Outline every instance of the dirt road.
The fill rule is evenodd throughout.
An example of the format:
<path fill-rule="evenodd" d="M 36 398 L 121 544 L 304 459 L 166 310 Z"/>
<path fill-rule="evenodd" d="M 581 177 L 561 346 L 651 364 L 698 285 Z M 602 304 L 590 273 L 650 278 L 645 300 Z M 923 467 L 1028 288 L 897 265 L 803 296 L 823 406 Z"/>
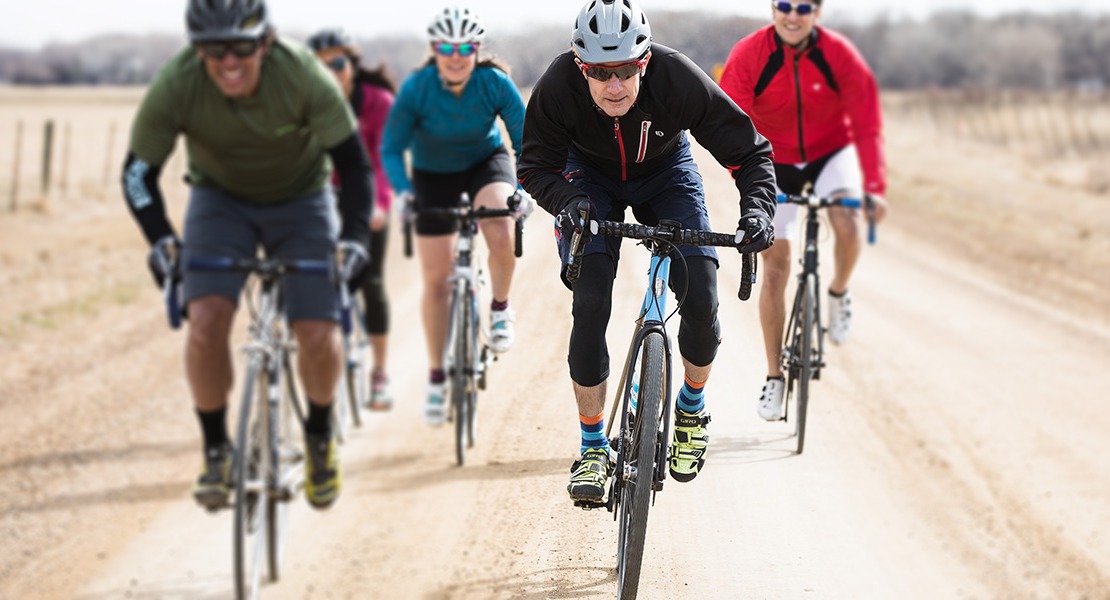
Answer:
<path fill-rule="evenodd" d="M 1110 199 L 1068 189 L 1072 211 L 1043 205 L 1060 186 L 1033 174 L 987 182 L 982 174 L 1002 172 L 1012 160 L 975 146 L 937 145 L 925 132 L 890 125 L 893 212 L 876 247 L 867 250 L 854 282 L 857 328 L 850 344 L 830 351 L 829 366 L 816 386 L 805 455 L 794 456 L 787 426 L 758 420 L 754 407 L 764 375 L 755 302 L 737 302 L 738 257 L 724 255 L 720 272 L 724 341 L 708 389 L 712 440 L 706 471 L 690 484 L 668 482 L 650 516 L 641 598 L 1110 598 L 1110 407 L 1104 401 L 1110 377 L 1110 282 L 1104 250 L 1110 242 Z M 181 375 L 181 333 L 167 330 L 156 293 L 143 269 L 144 246 L 120 201 L 111 191 L 107 197 L 0 216 L 0 487 L 0 598 L 225 598 L 231 595 L 230 514 L 204 514 L 188 495 L 199 461 L 199 435 Z M 394 411 L 373 416 L 342 450 L 345 490 L 336 507 L 320 514 L 299 500 L 293 507 L 285 577 L 264 589 L 264 598 L 606 598 L 615 595 L 615 525 L 608 513 L 573 509 L 564 489 L 579 435 L 565 365 L 570 296 L 558 282 L 547 217 L 531 220 L 513 298 L 519 317 L 517 347 L 496 364 L 482 402 L 479 442 L 465 468 L 455 468 L 449 429 L 427 429 L 419 415 L 424 365 L 420 326 L 412 314 L 419 292 L 414 263 L 401 258 L 399 235 L 392 240 L 388 271 L 396 309 L 392 369 L 398 401 Z M 610 347 L 622 353 L 638 301 L 644 258 L 627 245 L 610 330 Z M 723 171 L 700 152 L 715 223 L 729 230 L 735 221 L 735 192 Z"/>

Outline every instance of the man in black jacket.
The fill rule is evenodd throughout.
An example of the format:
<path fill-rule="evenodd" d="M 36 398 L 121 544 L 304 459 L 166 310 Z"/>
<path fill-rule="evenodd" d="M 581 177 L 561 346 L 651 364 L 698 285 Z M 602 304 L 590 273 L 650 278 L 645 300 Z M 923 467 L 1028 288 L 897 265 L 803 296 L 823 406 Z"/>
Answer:
<path fill-rule="evenodd" d="M 518 176 L 523 186 L 545 210 L 556 216 L 557 234 L 565 275 L 571 232 L 589 230 L 580 226 L 579 210 L 588 210 L 591 219 L 623 220 L 626 207 L 643 224 L 653 225 L 664 219 L 678 221 L 684 228 L 710 230 L 703 187 L 684 131 L 688 130 L 732 175 L 741 196 L 741 216 L 737 232 L 742 252 L 762 251 L 773 242 L 774 178 L 770 145 L 754 128 L 750 119 L 689 59 L 675 50 L 653 43 L 647 18 L 633 0 L 591 0 L 580 11 L 572 37 L 572 49 L 556 58 L 534 88 L 527 107 Z M 609 360 L 604 334 L 610 317 L 612 288 L 619 256 L 619 240 L 596 237 L 586 242 L 579 279 L 573 284 L 573 322 L 568 359 L 582 430 L 581 457 L 575 464 L 567 490 L 574 501 L 601 502 L 610 468 L 608 442 L 604 435 L 603 416 Z M 712 248 L 680 246 L 677 252 L 686 259 L 673 264 L 670 286 L 690 290 L 682 306 L 678 339 L 686 380 L 678 396 L 670 471 L 675 480 L 690 481 L 702 469 L 708 440 L 703 392 L 720 340 L 716 283 L 717 255 Z"/>

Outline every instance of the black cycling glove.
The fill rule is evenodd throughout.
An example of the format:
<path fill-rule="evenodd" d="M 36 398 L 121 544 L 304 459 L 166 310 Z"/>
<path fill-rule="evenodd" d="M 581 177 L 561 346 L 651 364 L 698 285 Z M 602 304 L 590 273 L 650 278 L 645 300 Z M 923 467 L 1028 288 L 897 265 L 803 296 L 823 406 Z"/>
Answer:
<path fill-rule="evenodd" d="M 775 238 L 773 225 L 770 218 L 763 211 L 752 210 L 740 219 L 736 233 L 736 241 L 739 251 L 743 253 L 760 252 L 772 246 Z"/>

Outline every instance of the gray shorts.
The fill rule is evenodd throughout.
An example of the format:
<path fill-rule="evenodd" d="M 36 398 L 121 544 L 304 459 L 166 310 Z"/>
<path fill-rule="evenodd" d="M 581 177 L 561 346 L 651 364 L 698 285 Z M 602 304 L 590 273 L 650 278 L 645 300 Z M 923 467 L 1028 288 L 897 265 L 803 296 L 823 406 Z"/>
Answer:
<path fill-rule="evenodd" d="M 192 187 L 184 224 L 183 265 L 187 266 L 192 257 L 217 257 L 248 258 L 256 256 L 260 246 L 269 258 L 331 260 L 338 236 L 339 222 L 335 200 L 329 187 L 314 195 L 272 205 L 260 205 L 244 202 L 214 188 Z M 317 274 L 294 274 L 285 275 L 282 291 L 288 319 L 338 320 L 338 290 L 330 277 Z M 217 295 L 226 297 L 237 303 L 246 278 L 245 273 L 186 270 L 183 277 L 184 303 L 203 296 Z"/>

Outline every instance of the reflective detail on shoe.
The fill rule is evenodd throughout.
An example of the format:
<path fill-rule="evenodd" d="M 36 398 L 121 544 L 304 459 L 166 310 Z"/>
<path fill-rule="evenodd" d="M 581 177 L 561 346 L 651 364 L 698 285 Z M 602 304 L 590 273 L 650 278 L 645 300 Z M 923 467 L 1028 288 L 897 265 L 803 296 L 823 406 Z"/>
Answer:
<path fill-rule="evenodd" d="M 427 387 L 427 393 L 424 408 L 424 414 L 427 425 L 435 427 L 442 426 L 447 420 L 446 383 L 429 383 Z"/>
<path fill-rule="evenodd" d="M 669 466 L 670 474 L 676 481 L 686 482 L 695 478 L 704 466 L 709 439 L 706 427 L 710 420 L 709 415 L 702 411 L 690 414 L 678 408 L 675 412 L 675 424 Z"/>
<path fill-rule="evenodd" d="M 579 459 L 574 462 L 571 468 L 572 473 L 567 488 L 570 498 L 575 501 L 584 501 L 598 503 L 604 501 L 605 489 L 605 482 L 611 474 L 614 465 L 610 462 L 609 447 L 588 449 Z"/>
<path fill-rule="evenodd" d="M 229 442 L 222 445 L 205 450 L 203 467 L 194 487 L 193 494 L 197 503 L 210 510 L 226 507 L 228 503 L 230 491 L 233 486 L 232 473 L 234 450 Z"/>
<path fill-rule="evenodd" d="M 493 310 L 490 314 L 490 333 L 489 346 L 495 353 L 503 353 L 510 349 L 515 340 L 515 313 L 511 307 L 503 310 Z"/>
<path fill-rule="evenodd" d="M 785 382 L 784 377 L 776 377 L 774 378 L 768 378 L 763 388 L 758 407 L 758 413 L 760 417 L 767 421 L 776 421 L 783 420 L 784 416 L 783 411 L 783 399 L 785 388 Z"/>
<path fill-rule="evenodd" d="M 392 408 L 392 397 L 389 378 L 387 374 L 381 370 L 374 370 L 371 379 L 371 391 L 368 406 L 371 410 L 380 411 L 388 410 Z"/>
<path fill-rule="evenodd" d="M 829 325 L 827 331 L 831 342 L 838 345 L 842 344 L 847 341 L 852 329 L 852 321 L 851 296 L 849 291 L 845 291 L 843 295 L 839 297 L 835 296 L 830 292 L 828 296 L 829 301 L 828 306 Z"/>
<path fill-rule="evenodd" d="M 310 433 L 306 433 L 305 437 L 306 449 L 305 478 L 304 487 L 306 498 L 313 507 L 320 509 L 329 507 L 338 497 L 341 487 L 341 479 L 338 455 L 334 436 L 329 435 L 325 436 Z"/>

